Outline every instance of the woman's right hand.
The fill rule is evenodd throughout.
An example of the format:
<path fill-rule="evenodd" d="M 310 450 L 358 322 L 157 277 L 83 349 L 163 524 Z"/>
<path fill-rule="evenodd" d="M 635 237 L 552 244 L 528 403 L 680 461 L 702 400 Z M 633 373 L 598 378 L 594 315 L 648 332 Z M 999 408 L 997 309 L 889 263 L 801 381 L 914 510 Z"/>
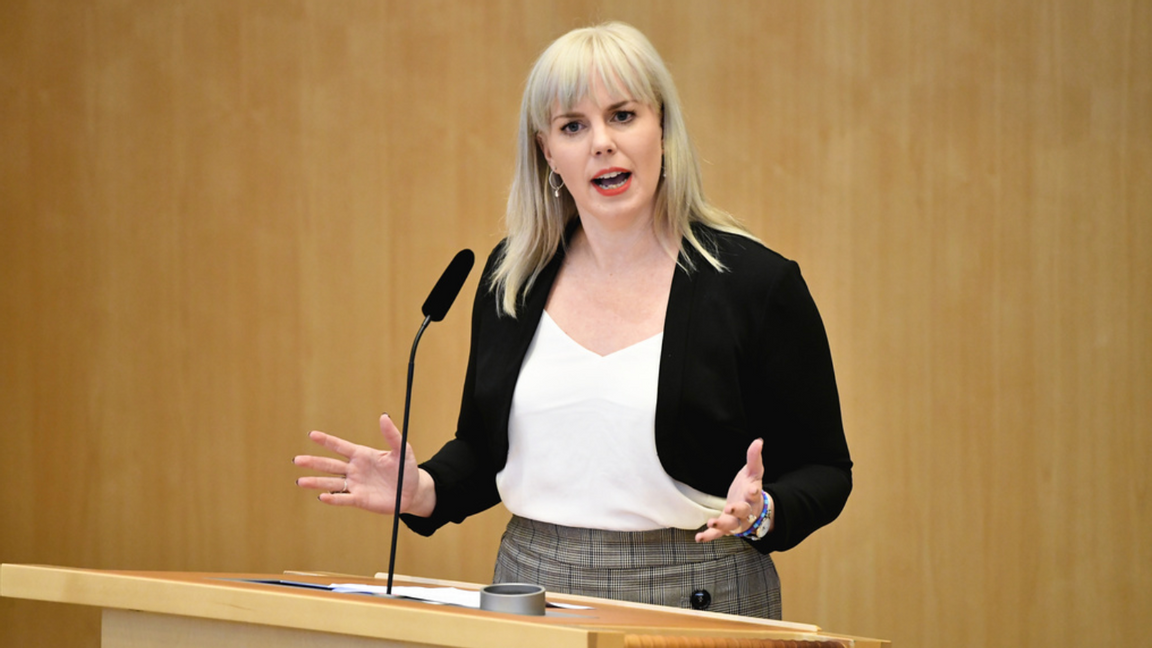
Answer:
<path fill-rule="evenodd" d="M 300 487 L 320 491 L 319 501 L 338 506 L 351 506 L 378 513 L 391 514 L 395 511 L 396 481 L 400 457 L 397 451 L 383 451 L 361 445 L 318 431 L 308 434 L 313 441 L 345 459 L 300 454 L 293 459 L 294 465 L 328 474 L 328 476 L 300 477 L 296 482 Z M 404 449 L 403 458 L 405 462 L 401 512 L 427 517 L 435 508 L 435 486 L 429 474 L 418 467 L 414 452 L 410 444 Z M 401 433 L 386 414 L 380 417 L 380 429 L 386 443 L 390 448 L 397 448 L 401 443 Z"/>

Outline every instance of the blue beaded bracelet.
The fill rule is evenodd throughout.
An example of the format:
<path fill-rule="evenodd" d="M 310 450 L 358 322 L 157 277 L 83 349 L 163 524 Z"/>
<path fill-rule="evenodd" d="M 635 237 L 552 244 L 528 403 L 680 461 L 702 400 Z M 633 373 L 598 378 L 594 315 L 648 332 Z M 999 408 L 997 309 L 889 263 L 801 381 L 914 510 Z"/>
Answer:
<path fill-rule="evenodd" d="M 757 533 L 761 526 L 769 516 L 771 509 L 769 495 L 764 491 L 762 491 L 763 503 L 763 507 L 759 516 L 751 526 L 746 530 L 742 532 L 734 534 L 736 537 L 758 539 L 763 537 L 764 533 Z"/>

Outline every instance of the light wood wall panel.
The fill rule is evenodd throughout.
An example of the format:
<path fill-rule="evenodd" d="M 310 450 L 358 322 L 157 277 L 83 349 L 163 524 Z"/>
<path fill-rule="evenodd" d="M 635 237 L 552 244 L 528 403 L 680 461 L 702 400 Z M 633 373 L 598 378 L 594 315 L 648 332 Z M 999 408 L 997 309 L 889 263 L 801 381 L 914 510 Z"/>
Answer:
<path fill-rule="evenodd" d="M 605 19 L 628 20 L 649 34 L 676 76 L 713 199 L 742 218 L 772 247 L 800 262 L 829 328 L 856 469 L 856 491 L 841 519 L 777 561 L 785 583 L 785 617 L 913 645 L 1143 644 L 1152 633 L 1152 516 L 1148 470 L 1152 445 L 1152 7 L 1140 1 L 972 2 L 493 2 L 29 0 L 0 3 L 0 401 L 6 427 L 0 461 L 0 560 L 129 569 L 373 572 L 386 566 L 389 519 L 324 507 L 292 486 L 291 456 L 308 450 L 305 432 L 315 427 L 375 444 L 378 413 L 401 415 L 406 357 L 425 294 L 455 250 L 471 246 L 482 258 L 499 237 L 522 80 L 539 49 L 569 28 Z M 416 373 L 412 440 L 425 457 L 451 434 L 463 371 L 473 276 L 454 312 L 425 336 Z M 487 581 L 505 512 L 496 510 L 430 539 L 403 537 L 399 568 L 419 575 Z M 89 612 L 0 599 L 0 640 L 11 645 L 95 645 L 98 617 Z"/>

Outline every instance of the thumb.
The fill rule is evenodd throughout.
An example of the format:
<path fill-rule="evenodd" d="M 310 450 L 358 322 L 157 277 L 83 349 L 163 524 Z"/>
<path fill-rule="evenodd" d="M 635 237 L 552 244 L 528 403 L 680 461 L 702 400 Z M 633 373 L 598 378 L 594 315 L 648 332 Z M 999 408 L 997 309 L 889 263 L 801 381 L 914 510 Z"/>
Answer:
<path fill-rule="evenodd" d="M 402 435 L 387 413 L 381 415 L 379 422 L 381 433 L 390 449 L 395 450 L 401 450 L 401 454 L 404 454 L 400 446 L 402 442 Z"/>
<path fill-rule="evenodd" d="M 758 481 L 763 479 L 764 467 L 762 453 L 764 441 L 758 438 L 751 443 L 748 449 L 746 457 L 746 462 L 749 472 L 749 477 Z"/>

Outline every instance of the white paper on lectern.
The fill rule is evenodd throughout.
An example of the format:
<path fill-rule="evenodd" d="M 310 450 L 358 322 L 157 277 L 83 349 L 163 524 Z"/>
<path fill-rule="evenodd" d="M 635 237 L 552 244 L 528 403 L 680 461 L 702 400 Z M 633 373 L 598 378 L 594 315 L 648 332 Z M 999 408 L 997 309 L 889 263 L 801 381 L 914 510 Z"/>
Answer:
<path fill-rule="evenodd" d="M 480 592 L 465 590 L 452 587 L 435 587 L 397 586 L 392 588 L 392 595 L 419 600 L 432 603 L 461 606 L 476 609 L 480 608 Z M 356 593 L 376 595 L 383 595 L 387 594 L 387 588 L 383 586 L 349 583 L 335 583 L 330 585 L 332 591 L 342 593 Z M 593 609 L 591 607 L 548 602 L 548 606 L 566 609 Z"/>
<path fill-rule="evenodd" d="M 428 602 L 474 608 L 478 609 L 480 604 L 480 592 L 463 590 L 451 587 L 402 587 L 398 586 L 392 588 L 392 595 L 400 597 L 410 598 Z M 383 586 L 349 583 L 335 583 L 330 586 L 334 592 L 347 593 L 357 593 L 377 595 L 387 595 L 387 588 Z"/>

